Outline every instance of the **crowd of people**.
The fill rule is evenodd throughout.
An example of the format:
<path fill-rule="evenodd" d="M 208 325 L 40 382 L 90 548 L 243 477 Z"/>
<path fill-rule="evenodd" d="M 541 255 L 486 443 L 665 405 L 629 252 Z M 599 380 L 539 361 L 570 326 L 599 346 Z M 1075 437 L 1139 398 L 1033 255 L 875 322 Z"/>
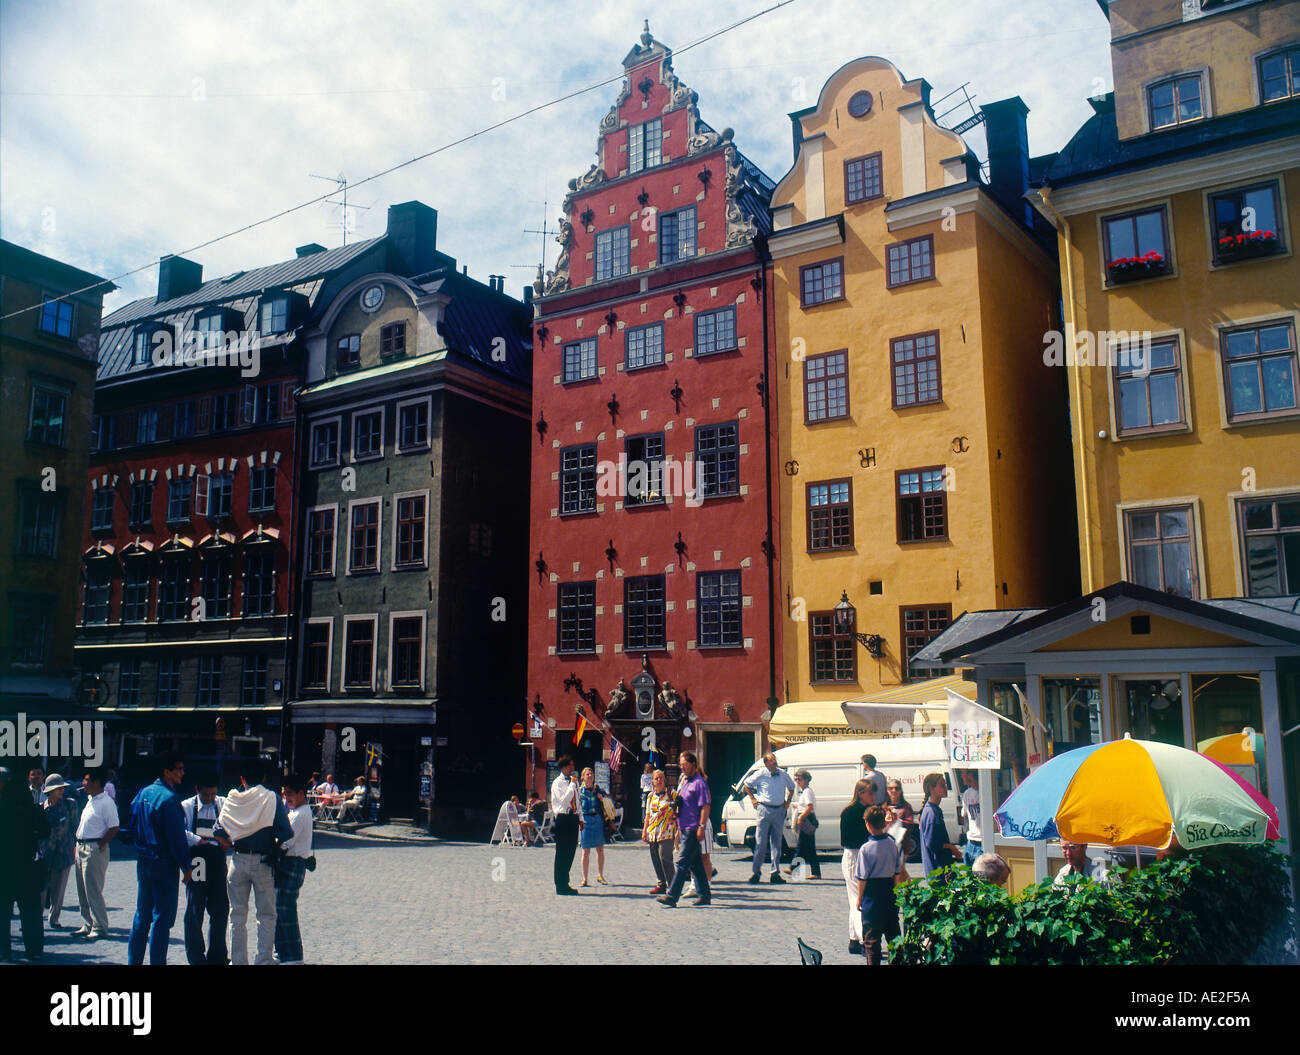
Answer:
<path fill-rule="evenodd" d="M 274 782 L 270 765 L 257 757 L 239 761 L 238 786 L 222 797 L 216 774 L 203 774 L 191 785 L 195 794 L 182 800 L 186 766 L 180 754 L 164 753 L 155 760 L 156 779 L 133 797 L 126 826 L 136 853 L 137 900 L 127 944 L 128 964 L 165 964 L 182 881 L 185 887 L 184 943 L 190 965 L 248 964 L 248 925 L 251 898 L 256 924 L 256 964 L 300 964 L 305 962 L 296 904 L 307 871 L 316 867 L 312 849 L 312 814 L 307 795 L 311 781 L 291 776 Z M 31 770 L 26 788 L 0 767 L 0 909 L 7 921 L 16 903 L 25 954 L 30 962 L 43 958 L 45 929 L 63 929 L 60 921 L 69 874 L 75 871 L 81 925 L 73 935 L 89 942 L 109 937 L 109 918 L 103 893 L 111 843 L 124 826 L 105 770 L 89 768 L 81 778 L 86 800 L 80 806 L 67 795 L 72 785 L 59 774 Z M 11 941 L 7 925 L 0 959 L 11 959 Z"/>

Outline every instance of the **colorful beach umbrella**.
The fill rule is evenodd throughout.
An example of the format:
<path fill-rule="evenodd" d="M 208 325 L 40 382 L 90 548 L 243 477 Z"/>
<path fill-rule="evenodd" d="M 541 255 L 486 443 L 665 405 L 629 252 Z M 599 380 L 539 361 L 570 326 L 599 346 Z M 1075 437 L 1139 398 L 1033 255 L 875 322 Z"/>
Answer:
<path fill-rule="evenodd" d="M 1057 755 L 1025 779 L 998 809 L 996 816 L 1002 833 L 1036 840 L 1059 836 L 1072 842 L 1162 848 L 1169 845 L 1171 834 L 1187 849 L 1226 843 L 1254 843 L 1279 836 L 1277 811 L 1266 798 L 1221 763 L 1179 746 L 1130 738 L 1076 749 Z"/>

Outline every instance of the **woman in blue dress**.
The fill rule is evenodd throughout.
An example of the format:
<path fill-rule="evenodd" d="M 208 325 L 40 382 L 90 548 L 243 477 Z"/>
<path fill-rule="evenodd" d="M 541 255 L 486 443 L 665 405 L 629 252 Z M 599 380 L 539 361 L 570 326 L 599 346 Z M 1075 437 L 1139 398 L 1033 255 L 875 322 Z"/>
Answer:
<path fill-rule="evenodd" d="M 597 882 L 603 885 L 609 885 L 603 874 L 605 854 L 605 823 L 602 805 L 604 794 L 596 785 L 593 768 L 583 769 L 578 798 L 580 817 L 580 843 L 582 851 L 582 887 L 589 887 L 588 877 L 590 852 L 594 848 L 597 852 Z"/>

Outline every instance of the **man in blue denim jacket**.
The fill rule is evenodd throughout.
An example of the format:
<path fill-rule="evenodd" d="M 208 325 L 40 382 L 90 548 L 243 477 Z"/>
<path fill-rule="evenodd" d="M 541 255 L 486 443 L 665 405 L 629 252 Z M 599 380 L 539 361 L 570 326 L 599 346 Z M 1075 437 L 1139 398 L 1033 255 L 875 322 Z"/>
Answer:
<path fill-rule="evenodd" d="M 179 890 L 178 875 L 183 872 L 186 884 L 192 879 L 192 868 L 179 796 L 175 793 L 184 777 L 184 760 L 178 753 L 169 752 L 157 757 L 159 778 L 138 793 L 132 804 L 132 827 L 137 855 L 137 907 L 128 942 L 128 964 L 143 965 L 146 943 L 151 965 L 165 964 L 170 931 L 175 920 Z"/>

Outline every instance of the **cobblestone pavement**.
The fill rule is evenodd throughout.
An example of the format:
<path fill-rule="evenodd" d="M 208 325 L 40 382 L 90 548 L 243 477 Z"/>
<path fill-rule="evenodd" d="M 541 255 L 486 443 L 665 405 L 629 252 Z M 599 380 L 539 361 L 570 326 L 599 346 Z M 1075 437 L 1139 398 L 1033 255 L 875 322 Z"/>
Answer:
<path fill-rule="evenodd" d="M 535 964 L 582 963 L 651 964 L 710 963 L 799 963 L 796 936 L 825 953 L 825 963 L 864 963 L 847 953 L 847 904 L 838 858 L 822 858 L 823 880 L 775 885 L 747 885 L 751 870 L 750 856 L 721 850 L 714 853 L 714 902 L 697 909 L 686 899 L 672 911 L 657 904 L 648 892 L 654 882 L 648 851 L 640 842 L 607 847 L 607 887 L 596 885 L 573 898 L 556 898 L 551 882 L 554 848 L 514 848 L 462 843 L 407 845 L 316 833 L 317 871 L 308 874 L 299 902 L 307 961 L 328 964 L 514 963 Z M 47 963 L 124 963 L 135 898 L 135 862 L 123 846 L 110 863 L 106 888 L 111 937 L 89 944 L 71 935 L 80 922 L 76 907 L 75 876 L 69 884 L 61 931 L 46 931 Z M 169 964 L 185 964 L 181 922 L 185 905 L 182 893 L 170 946 Z M 17 918 L 11 924 L 15 954 L 21 949 Z M 581 879 L 580 851 L 572 873 L 575 887 Z M 591 881 L 595 884 L 596 855 L 592 852 Z"/>

